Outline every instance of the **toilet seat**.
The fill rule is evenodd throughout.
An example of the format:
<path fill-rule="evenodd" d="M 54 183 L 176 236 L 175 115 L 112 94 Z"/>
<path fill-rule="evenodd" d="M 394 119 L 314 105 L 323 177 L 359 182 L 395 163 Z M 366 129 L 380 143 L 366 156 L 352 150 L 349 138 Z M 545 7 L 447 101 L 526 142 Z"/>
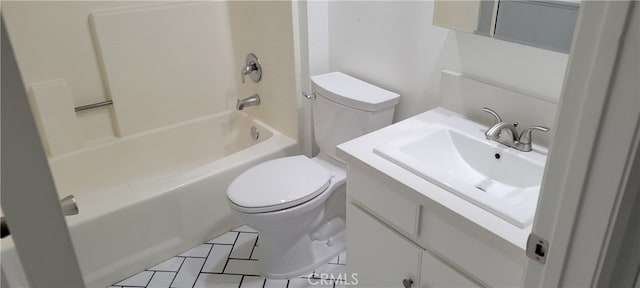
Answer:
<path fill-rule="evenodd" d="M 312 199 L 324 192 L 330 185 L 332 176 L 329 171 L 305 156 L 299 155 L 267 161 L 253 167 L 238 176 L 229 186 L 227 192 L 227 198 L 237 211 L 247 213 L 260 213 L 278 211 L 299 205 Z"/>

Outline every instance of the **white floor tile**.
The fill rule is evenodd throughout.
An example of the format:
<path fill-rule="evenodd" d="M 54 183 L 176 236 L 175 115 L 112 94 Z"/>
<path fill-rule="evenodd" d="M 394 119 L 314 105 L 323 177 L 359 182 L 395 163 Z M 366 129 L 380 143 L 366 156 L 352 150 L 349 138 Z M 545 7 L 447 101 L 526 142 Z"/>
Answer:
<path fill-rule="evenodd" d="M 207 243 L 218 244 L 234 244 L 235 241 L 238 234 L 238 232 L 228 232 L 224 234 L 208 241 Z"/>
<path fill-rule="evenodd" d="M 264 288 L 286 288 L 288 284 L 288 280 L 280 279 L 268 279 L 265 281 Z"/>
<path fill-rule="evenodd" d="M 347 260 L 347 256 L 346 252 L 347 251 L 343 252 L 338 256 L 339 260 L 338 263 L 341 264 L 345 264 L 346 266 Z"/>
<path fill-rule="evenodd" d="M 260 253 L 260 248 L 259 246 L 255 246 L 251 255 L 250 259 L 257 260 L 259 259 Z"/>
<path fill-rule="evenodd" d="M 344 282 L 346 263 L 346 253 L 342 253 L 314 271 L 316 273 L 314 279 L 307 279 L 315 274 L 305 275 L 294 279 L 284 280 L 266 279 L 260 275 L 258 267 L 260 255 L 260 247 L 258 246 L 259 236 L 254 230 L 245 225 L 210 240 L 206 243 L 193 248 L 137 274 L 115 284 L 113 288 L 142 287 L 173 287 L 177 288 L 186 287 L 219 287 L 250 288 L 254 287 L 279 288 L 292 288 L 309 287 L 313 288 L 338 287 L 346 287 L 349 283 Z"/>
<path fill-rule="evenodd" d="M 193 287 L 196 288 L 213 288 L 211 287 L 220 288 L 232 288 L 230 287 L 236 288 L 239 286 L 242 276 L 240 275 L 235 275 L 213 274 L 201 273 Z"/>
<path fill-rule="evenodd" d="M 147 286 L 147 287 L 152 288 L 169 288 L 174 278 L 175 278 L 176 272 L 155 272 L 151 280 Z"/>
<path fill-rule="evenodd" d="M 249 259 L 252 251 L 257 239 L 258 235 L 254 233 L 240 233 L 235 244 L 231 253 L 231 258 L 245 259 Z"/>
<path fill-rule="evenodd" d="M 291 288 L 333 288 L 333 280 L 319 279 L 310 279 L 296 278 L 290 280 L 288 286 L 286 287 Z"/>
<path fill-rule="evenodd" d="M 244 225 L 242 226 L 232 230 L 232 231 L 245 232 L 249 232 L 256 233 L 258 232 L 254 229 L 249 227 L 250 226 Z"/>
<path fill-rule="evenodd" d="M 265 282 L 265 278 L 257 276 L 245 276 L 242 281 L 240 288 L 262 288 Z"/>
<path fill-rule="evenodd" d="M 335 281 L 334 284 L 334 288 L 345 288 L 346 286 L 345 282 L 343 281 Z"/>
<path fill-rule="evenodd" d="M 187 287 L 191 288 L 196 280 L 198 276 L 205 261 L 205 259 L 201 258 L 186 258 L 181 268 L 175 278 L 173 282 L 172 287 L 182 288 Z"/>
<path fill-rule="evenodd" d="M 202 270 L 203 272 L 218 273 L 222 273 L 232 248 L 232 245 L 216 245 L 214 244 L 210 254 L 206 261 Z"/>
<path fill-rule="evenodd" d="M 340 277 L 344 278 L 344 276 L 346 273 L 346 265 L 330 264 L 324 264 L 316 269 L 315 271 L 316 277 L 318 274 L 320 278 L 327 278 L 327 276 L 331 279 L 336 279 Z"/>
<path fill-rule="evenodd" d="M 147 270 L 162 271 L 169 271 L 174 272 L 178 271 L 184 260 L 184 258 L 180 257 L 173 257 L 157 265 L 147 269 Z"/>
<path fill-rule="evenodd" d="M 259 276 L 261 275 L 258 269 L 258 261 L 250 260 L 245 260 L 229 259 L 226 267 L 223 272 L 226 274 L 233 274 L 254 275 Z"/>
<path fill-rule="evenodd" d="M 139 286 L 145 287 L 149 282 L 154 272 L 150 271 L 143 271 L 115 284 L 113 285 L 120 286 L 136 286 L 141 287 Z"/>
<path fill-rule="evenodd" d="M 186 251 L 179 255 L 177 256 L 190 257 L 207 257 L 208 254 L 211 249 L 212 244 L 202 244 L 198 246 Z"/>

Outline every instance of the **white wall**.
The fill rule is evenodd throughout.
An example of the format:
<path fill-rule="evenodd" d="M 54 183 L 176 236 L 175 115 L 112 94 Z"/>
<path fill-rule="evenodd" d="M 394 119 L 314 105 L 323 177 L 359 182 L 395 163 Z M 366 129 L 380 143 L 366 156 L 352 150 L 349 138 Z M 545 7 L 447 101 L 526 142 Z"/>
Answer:
<path fill-rule="evenodd" d="M 435 107 L 439 105 L 440 73 L 442 69 L 452 70 L 526 94 L 538 97 L 557 100 L 561 92 L 568 55 L 474 35 L 452 31 L 432 25 L 433 11 L 433 1 L 412 1 L 408 2 L 392 1 L 373 2 L 347 1 L 329 1 L 328 6 L 329 70 L 339 70 L 401 94 L 401 100 L 396 112 L 395 120 L 401 120 Z"/>

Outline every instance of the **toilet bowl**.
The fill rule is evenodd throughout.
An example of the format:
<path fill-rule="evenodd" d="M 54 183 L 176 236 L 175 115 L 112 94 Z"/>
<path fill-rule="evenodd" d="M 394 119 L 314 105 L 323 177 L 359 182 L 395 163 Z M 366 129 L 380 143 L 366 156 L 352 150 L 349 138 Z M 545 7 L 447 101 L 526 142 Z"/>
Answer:
<path fill-rule="evenodd" d="M 308 273 L 343 252 L 346 246 L 345 218 L 346 204 L 346 176 L 345 163 L 334 153 L 336 145 L 390 124 L 399 95 L 388 91 L 339 72 L 335 72 L 311 77 L 315 96 L 313 111 L 316 140 L 321 150 L 317 157 L 311 158 L 301 155 L 270 160 L 250 168 L 234 179 L 227 189 L 227 200 L 233 212 L 247 225 L 258 231 L 260 251 L 259 269 L 264 276 L 275 279 L 291 278 Z"/>
<path fill-rule="evenodd" d="M 228 188 L 228 203 L 244 223 L 259 232 L 260 257 L 259 269 L 267 278 L 280 279 L 295 277 L 311 271 L 344 251 L 346 242 L 344 213 L 332 212 L 344 210 L 344 201 L 329 201 L 330 197 L 345 199 L 345 169 L 337 166 L 332 161 L 321 156 L 311 159 L 301 155 L 271 160 L 253 167 L 245 172 L 243 177 L 236 178 Z M 255 174 L 269 175 L 270 183 L 246 182 Z M 258 200 L 252 195 L 243 195 L 240 191 L 248 191 L 252 189 L 262 195 L 272 195 L 272 198 L 264 197 Z M 299 195 L 274 195 L 283 190 L 289 189 L 298 191 Z M 326 207 L 331 202 L 333 207 Z"/>

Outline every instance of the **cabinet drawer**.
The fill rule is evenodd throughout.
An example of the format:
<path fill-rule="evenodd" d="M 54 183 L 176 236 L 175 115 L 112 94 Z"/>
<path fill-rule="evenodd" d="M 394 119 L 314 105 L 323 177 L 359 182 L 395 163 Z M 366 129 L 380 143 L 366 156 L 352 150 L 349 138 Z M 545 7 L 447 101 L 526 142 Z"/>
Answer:
<path fill-rule="evenodd" d="M 479 287 L 473 282 L 464 277 L 457 271 L 451 268 L 429 253 L 430 252 L 425 251 L 422 256 L 421 277 L 421 281 L 420 288 L 445 287 Z"/>
<path fill-rule="evenodd" d="M 401 196 L 396 190 L 402 189 L 397 183 L 383 180 L 385 179 L 372 174 L 368 171 L 364 171 L 350 165 L 348 168 L 348 177 L 347 192 L 351 201 L 356 202 L 368 211 L 392 226 L 397 229 L 412 236 L 417 236 L 417 227 L 419 211 L 419 205 Z"/>
<path fill-rule="evenodd" d="M 463 231 L 445 221 L 428 209 L 424 209 L 422 215 L 420 233 L 418 240 L 425 248 L 454 266 L 458 269 L 484 285 L 492 287 L 520 287 L 526 261 L 523 251 L 521 258 L 517 258 L 489 242 L 482 236 Z"/>
<path fill-rule="evenodd" d="M 423 249 L 406 239 L 353 204 L 347 204 L 347 249 L 349 257 L 347 264 L 347 277 L 358 280 L 358 287 L 402 287 L 403 279 L 410 279 L 415 283 L 419 283 L 420 267 Z"/>

